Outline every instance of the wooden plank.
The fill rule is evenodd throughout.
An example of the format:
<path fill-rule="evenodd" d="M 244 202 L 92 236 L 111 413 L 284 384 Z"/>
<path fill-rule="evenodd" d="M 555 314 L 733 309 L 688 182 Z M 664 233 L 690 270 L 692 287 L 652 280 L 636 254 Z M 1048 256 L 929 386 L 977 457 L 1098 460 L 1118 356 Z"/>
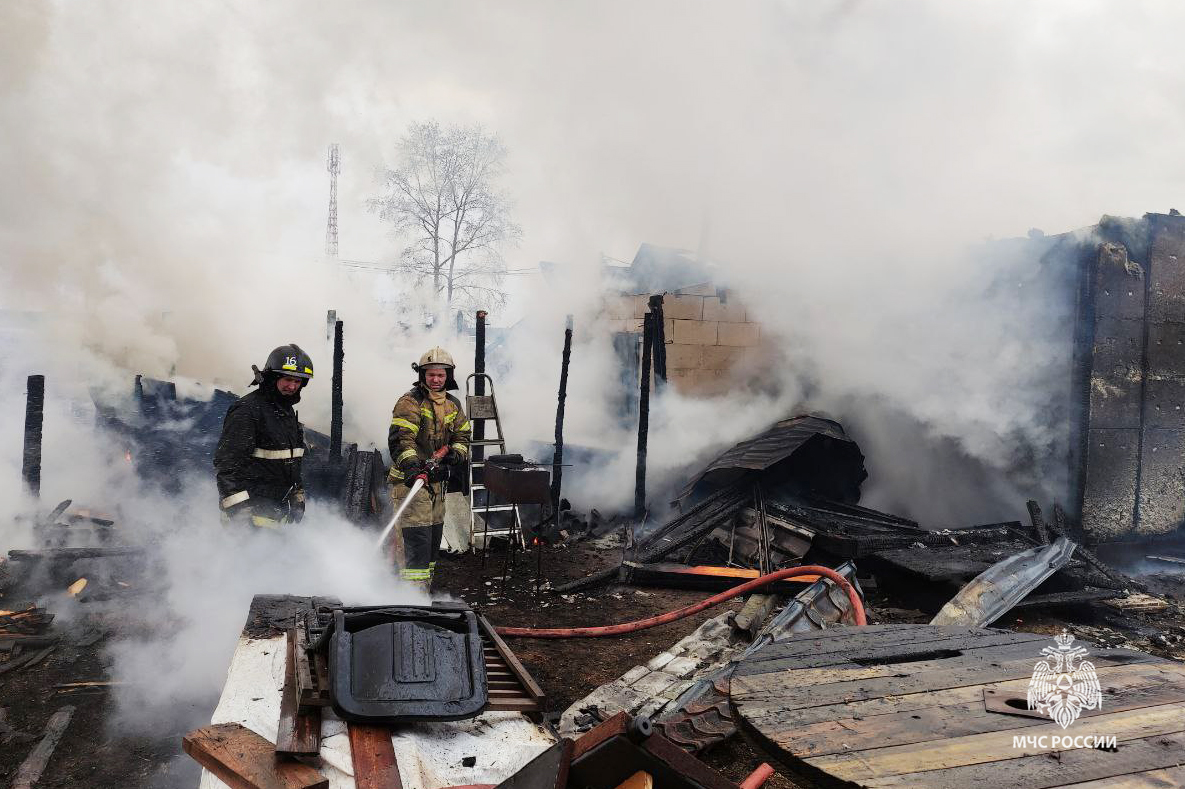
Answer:
<path fill-rule="evenodd" d="M 798 757 L 815 756 L 931 741 L 978 733 L 1019 729 L 1049 723 L 1048 718 L 1014 716 L 985 710 L 981 698 L 962 705 L 938 707 L 865 718 L 849 718 L 798 728 L 786 735 L 785 739 L 774 739 L 778 744 Z M 1123 691 L 1104 695 L 1104 709 L 1083 711 L 1080 721 L 1105 714 L 1165 704 L 1185 704 L 1185 684 L 1159 684 L 1131 687 Z"/>
<path fill-rule="evenodd" d="M 39 780 L 70 721 L 75 708 L 71 706 L 64 706 L 53 714 L 47 724 L 43 737 L 21 764 L 11 785 L 11 789 L 31 789 Z"/>
<path fill-rule="evenodd" d="M 0 651 L 10 650 L 17 646 L 25 648 L 34 647 L 43 647 L 56 644 L 58 640 L 58 636 L 38 635 L 15 633 L 5 633 L 0 636 Z"/>
<path fill-rule="evenodd" d="M 965 703 L 981 701 L 983 688 L 1026 693 L 1030 678 L 928 692 L 883 697 L 848 703 L 832 704 L 794 710 L 785 710 L 776 694 L 769 693 L 744 695 L 734 691 L 732 695 L 733 703 L 744 716 L 752 721 L 762 718 L 775 719 L 778 728 L 787 729 L 854 716 L 862 718 Z M 1144 664 L 1104 667 L 1096 669 L 1105 693 L 1113 692 L 1127 681 L 1185 681 L 1185 664 L 1153 662 Z"/>
<path fill-rule="evenodd" d="M 539 712 L 539 704 L 532 699 L 524 697 L 517 698 L 504 698 L 492 699 L 485 709 L 485 711 L 509 711 L 526 713 Z"/>
<path fill-rule="evenodd" d="M 287 631 L 286 646 L 285 680 L 283 685 L 275 751 L 279 754 L 295 756 L 315 756 L 319 754 L 321 739 L 321 713 L 319 707 L 301 707 L 297 679 L 297 629 L 291 629 Z"/>
<path fill-rule="evenodd" d="M 1168 787 L 1185 787 L 1185 766 L 1179 766 L 1165 769 L 1151 770 L 1133 774 L 1112 777 L 1067 785 L 1064 789 L 1164 789 Z"/>
<path fill-rule="evenodd" d="M 1098 787 L 1110 787 L 1116 776 L 1124 776 L 1142 771 L 1179 768 L 1185 748 L 1185 732 L 1120 741 L 1117 753 L 1089 749 L 1076 749 L 1058 752 L 1055 759 L 1046 754 L 1032 755 L 950 769 L 904 774 L 866 781 L 863 785 L 875 789 L 902 787 L 925 789 L 963 789 L 980 786 L 1013 787 L 1028 789 L 1046 789 L 1066 786 L 1068 782 L 1099 781 Z"/>
<path fill-rule="evenodd" d="M 354 773 L 354 782 L 357 789 L 402 789 L 402 784 L 391 737 L 391 730 L 387 727 L 349 723 L 347 727 Z"/>
<path fill-rule="evenodd" d="M 1134 593 L 1121 598 L 1108 600 L 1105 604 L 1122 611 L 1137 612 L 1152 612 L 1163 611 L 1169 607 L 1169 603 L 1161 598 L 1142 593 Z"/>
<path fill-rule="evenodd" d="M 836 682 L 819 687 L 798 687 L 793 679 L 793 671 L 784 675 L 760 675 L 756 677 L 738 677 L 731 680 L 734 688 L 740 683 L 740 693 L 759 692 L 764 689 L 776 694 L 776 678 L 783 676 L 783 683 L 790 684 L 778 697 L 786 710 L 834 703 L 851 702 L 880 697 L 941 690 L 1031 677 L 1036 657 L 994 664 L 985 663 L 930 675 L 908 674 L 903 671 L 904 676 L 884 677 L 846 682 Z M 1091 661 L 1096 667 L 1120 664 L 1125 665 L 1157 661 L 1152 656 L 1121 650 L 1101 650 L 1091 655 Z"/>
<path fill-rule="evenodd" d="M 328 789 L 328 780 L 310 766 L 297 762 L 278 761 L 273 744 L 261 736 L 237 723 L 210 725 L 193 731 L 183 737 L 183 750 L 232 789 Z"/>
<path fill-rule="evenodd" d="M 7 662 L 0 666 L 0 675 L 38 663 L 56 649 L 56 645 L 51 645 L 36 651 L 22 653 L 19 657 L 14 657 Z"/>
<path fill-rule="evenodd" d="M 745 660 L 737 669 L 736 676 L 748 676 L 780 671 L 846 665 L 861 665 L 852 659 L 857 658 L 866 664 L 871 661 L 887 661 L 896 656 L 907 656 L 947 650 L 952 651 L 980 650 L 995 647 L 1003 648 L 1013 645 L 1030 645 L 1051 640 L 1047 635 L 1004 633 L 982 631 L 970 636 L 957 636 L 920 642 L 911 642 L 903 644 L 888 644 L 869 649 L 799 655 L 787 657 L 775 657 L 777 644 L 773 644 L 760 650 Z M 1040 647 L 1034 649 L 1030 646 L 1034 654 L 1040 655 Z"/>
<path fill-rule="evenodd" d="M 861 627 L 835 627 L 821 632 L 813 631 L 784 638 L 765 647 L 746 660 L 758 660 L 758 655 L 767 654 L 769 659 L 807 655 L 818 655 L 839 652 L 849 652 L 866 649 L 877 649 L 883 646 L 920 643 L 962 636 L 968 637 L 989 632 L 1009 632 L 979 628 L 909 624 L 893 624 L 889 625 L 869 625 Z M 1013 633 L 1013 635 L 1035 635 Z"/>
<path fill-rule="evenodd" d="M 810 765 L 846 780 L 859 781 L 893 775 L 923 772 L 1015 758 L 1017 750 L 1012 747 L 1012 730 L 955 737 L 936 742 L 884 747 L 847 754 L 837 754 L 803 759 Z M 1177 733 L 1185 726 L 1180 705 L 1173 704 L 1102 715 L 1092 718 L 1089 732 L 1125 740 Z M 1050 722 L 1038 726 L 1024 727 L 1022 732 L 1026 737 L 1066 736 L 1066 732 L 1058 724 Z M 1059 749 L 1049 748 L 1038 752 L 1051 752 Z"/>
<path fill-rule="evenodd" d="M 1030 643 L 993 645 L 979 649 L 940 650 L 933 652 L 920 651 L 916 654 L 924 659 L 928 653 L 940 655 L 931 659 L 870 665 L 851 663 L 815 668 L 805 668 L 768 674 L 746 675 L 755 678 L 752 687 L 760 687 L 764 684 L 783 687 L 789 682 L 799 686 L 818 686 L 839 682 L 882 677 L 900 676 L 906 673 L 929 673 L 953 670 L 968 666 L 981 666 L 985 664 L 1023 658 L 1034 664 L 1040 657 L 1040 651 Z"/>

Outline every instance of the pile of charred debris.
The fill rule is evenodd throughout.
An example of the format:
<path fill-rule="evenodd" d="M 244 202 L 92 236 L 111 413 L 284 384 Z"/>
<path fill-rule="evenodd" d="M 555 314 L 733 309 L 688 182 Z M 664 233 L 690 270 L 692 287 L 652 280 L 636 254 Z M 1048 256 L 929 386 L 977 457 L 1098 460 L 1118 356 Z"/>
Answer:
<path fill-rule="evenodd" d="M 789 566 L 820 565 L 838 570 L 859 590 L 871 620 L 985 628 L 1006 616 L 1066 625 L 1106 646 L 1135 646 L 1176 659 L 1185 659 L 1185 609 L 1180 598 L 1150 594 L 1147 585 L 1114 569 L 1084 545 L 1085 537 L 1058 504 L 1047 519 L 1037 502 L 1028 501 L 1029 522 L 1012 521 L 933 530 L 907 519 L 855 504 L 866 475 L 860 450 L 836 422 L 815 416 L 789 418 L 722 454 L 686 484 L 676 504 L 684 508 L 664 523 L 635 534 L 629 524 L 594 520 L 582 534 L 580 518 L 569 516 L 568 526 L 576 536 L 611 541 L 619 524 L 622 562 L 554 589 L 563 595 L 612 583 L 720 592 Z M 684 639 L 571 705 L 561 716 L 560 733 L 574 737 L 621 712 L 651 718 L 669 739 L 692 752 L 702 751 L 737 733 L 726 681 L 737 665 L 762 647 L 791 635 L 854 624 L 850 601 L 833 583 L 809 577 L 780 581 L 749 596 L 740 612 L 729 611 L 708 621 Z M 1167 568 L 1180 557 L 1149 555 Z"/>

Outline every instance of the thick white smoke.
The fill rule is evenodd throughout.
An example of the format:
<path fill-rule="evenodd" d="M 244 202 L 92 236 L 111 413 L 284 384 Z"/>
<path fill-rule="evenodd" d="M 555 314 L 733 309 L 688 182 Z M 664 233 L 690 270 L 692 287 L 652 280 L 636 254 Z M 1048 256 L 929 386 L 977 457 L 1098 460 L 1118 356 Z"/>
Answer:
<path fill-rule="evenodd" d="M 363 206 L 376 190 L 371 169 L 386 162 L 407 122 L 484 123 L 511 151 L 507 182 L 525 238 L 509 261 L 513 270 L 551 259 L 572 264 L 566 281 L 548 287 L 517 279 L 514 311 L 490 317 L 497 326 L 525 321 L 506 354 L 514 366 L 501 391 L 512 439 L 550 436 L 564 314 L 577 316 L 569 414 L 572 440 L 593 436 L 624 452 L 575 493 L 584 506 L 627 503 L 632 492 L 632 434 L 612 428 L 605 392 L 619 380 L 608 337 L 592 331 L 602 255 L 629 260 L 641 241 L 692 249 L 728 265 L 720 278 L 749 301 L 783 361 L 738 384 L 731 399 L 655 403 L 651 461 L 656 487 L 676 469 L 801 408 L 828 410 L 843 421 L 869 454 L 869 502 L 944 525 L 1016 514 L 1023 496 L 1060 490 L 1053 462 L 1065 437 L 1054 403 L 1065 352 L 1066 305 L 1023 290 L 1039 278 L 1023 261 L 987 261 L 966 251 L 985 236 L 1018 237 L 1034 225 L 1054 232 L 1173 205 L 1181 181 L 1176 155 L 1185 113 L 1179 98 L 1185 56 L 1176 39 L 1185 11 L 1179 4 L 866 2 L 646 3 L 259 3 L 15 0 L 0 7 L 0 172 L 0 310 L 35 312 L 32 325 L 1 358 L 0 542 L 13 546 L 31 537 L 10 525 L 23 504 L 16 490 L 23 376 L 44 371 L 56 400 L 47 417 L 45 498 L 117 502 L 146 520 L 186 525 L 162 547 L 166 556 L 207 557 L 214 577 L 172 564 L 170 612 L 192 622 L 218 605 L 218 633 L 236 634 L 248 593 L 321 586 L 285 559 L 265 576 L 245 575 L 236 560 L 212 562 L 220 547 L 189 545 L 213 514 L 208 478 L 175 502 L 142 497 L 105 460 L 85 415 L 88 388 L 129 388 L 132 373 L 186 377 L 241 392 L 270 347 L 294 340 L 313 353 L 319 372 L 300 409 L 307 424 L 326 429 L 329 397 L 325 311 L 335 308 L 346 321 L 347 438 L 383 446 L 392 403 L 412 377 L 407 365 L 432 343 L 449 344 L 467 373 L 472 352 L 443 328 L 400 332 L 391 301 L 411 294 L 379 273 L 325 262 L 326 146 L 341 144 L 341 257 L 378 263 L 396 258 L 398 244 Z M 201 609 L 194 600 L 225 571 L 227 596 Z M 323 580 L 353 594 L 349 574 L 330 565 Z M 194 675 L 211 682 L 225 662 L 209 655 Z M 347 557 L 352 540 L 325 526 Z"/>

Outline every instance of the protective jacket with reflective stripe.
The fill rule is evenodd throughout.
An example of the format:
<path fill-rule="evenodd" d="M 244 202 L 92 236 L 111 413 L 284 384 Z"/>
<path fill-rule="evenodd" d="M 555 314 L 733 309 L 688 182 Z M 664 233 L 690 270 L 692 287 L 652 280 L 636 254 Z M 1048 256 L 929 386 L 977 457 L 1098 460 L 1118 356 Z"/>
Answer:
<path fill-rule="evenodd" d="M 273 381 L 265 381 L 259 389 L 248 394 L 231 405 L 226 415 L 221 436 L 214 457 L 218 490 L 223 510 L 245 501 L 255 505 L 279 505 L 295 490 L 301 487 L 302 458 L 305 450 L 303 431 L 293 407 L 282 401 Z"/>
<path fill-rule="evenodd" d="M 446 396 L 443 420 L 438 423 L 435 410 L 426 390 L 422 385 L 417 383 L 411 390 L 399 398 L 394 408 L 388 439 L 392 465 L 389 479 L 396 483 L 404 481 L 404 474 L 400 467 L 413 457 L 425 462 L 440 448 L 447 446 L 468 460 L 470 448 L 471 425 L 458 399 L 450 394 Z"/>

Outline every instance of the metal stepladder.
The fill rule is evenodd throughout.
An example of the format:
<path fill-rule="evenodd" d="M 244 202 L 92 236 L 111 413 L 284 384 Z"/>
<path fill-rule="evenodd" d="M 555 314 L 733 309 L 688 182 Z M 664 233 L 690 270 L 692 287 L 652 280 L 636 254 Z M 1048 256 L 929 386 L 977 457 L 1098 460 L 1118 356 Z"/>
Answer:
<path fill-rule="evenodd" d="M 520 513 L 517 504 L 496 504 L 491 502 L 489 492 L 485 485 L 475 481 L 475 469 L 485 467 L 484 452 L 482 459 L 471 458 L 468 469 L 470 516 L 470 545 L 473 550 L 479 534 L 483 551 L 483 562 L 489 539 L 495 537 L 505 537 L 514 541 L 521 547 L 525 547 Z M 466 410 L 471 423 L 480 420 L 486 423 L 492 422 L 498 437 L 471 440 L 471 449 L 479 447 L 497 447 L 500 455 L 507 452 L 496 403 L 493 380 L 489 375 L 473 373 L 466 378 Z M 511 512 L 510 523 L 503 528 L 490 528 L 488 513 Z M 471 382 L 480 376 L 489 387 L 489 395 L 475 395 L 471 393 Z M 482 530 L 476 529 L 478 514 L 483 516 L 481 520 Z"/>

